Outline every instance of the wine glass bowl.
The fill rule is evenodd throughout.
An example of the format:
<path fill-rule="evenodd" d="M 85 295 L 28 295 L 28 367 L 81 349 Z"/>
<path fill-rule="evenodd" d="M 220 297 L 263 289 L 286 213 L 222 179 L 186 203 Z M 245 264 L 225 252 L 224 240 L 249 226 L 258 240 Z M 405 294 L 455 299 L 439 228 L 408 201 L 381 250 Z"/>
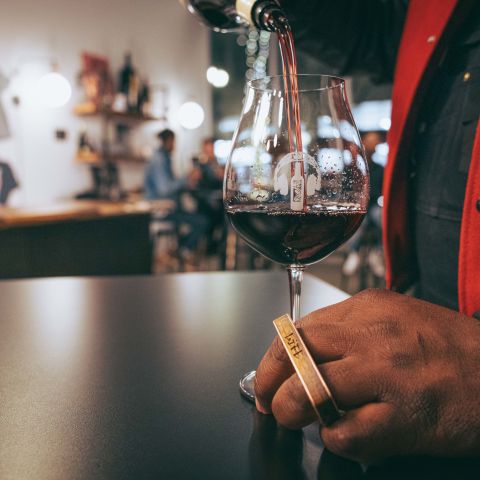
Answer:
<path fill-rule="evenodd" d="M 369 178 L 366 157 L 346 96 L 344 80 L 338 77 L 318 75 L 297 75 L 294 79 L 283 76 L 265 78 L 248 82 L 240 121 L 233 138 L 231 153 L 226 167 L 224 189 L 224 204 L 227 216 L 236 232 L 252 247 L 270 260 L 286 266 L 289 272 L 291 292 L 291 313 L 294 321 L 299 319 L 300 291 L 303 268 L 329 255 L 355 233 L 366 212 L 369 195 Z M 300 124 L 294 121 L 300 117 Z"/>
<path fill-rule="evenodd" d="M 353 235 L 365 214 L 368 201 L 368 169 L 363 148 L 346 99 L 344 81 L 337 77 L 313 75 L 298 75 L 298 81 L 304 152 L 290 152 L 283 77 L 270 77 L 249 82 L 241 119 L 233 140 L 233 147 L 227 165 L 224 198 L 226 212 L 234 228 L 252 247 L 271 260 L 284 265 L 308 265 L 322 259 Z M 291 182 L 299 166 L 303 166 L 306 196 L 305 208 L 295 210 L 291 208 Z"/>

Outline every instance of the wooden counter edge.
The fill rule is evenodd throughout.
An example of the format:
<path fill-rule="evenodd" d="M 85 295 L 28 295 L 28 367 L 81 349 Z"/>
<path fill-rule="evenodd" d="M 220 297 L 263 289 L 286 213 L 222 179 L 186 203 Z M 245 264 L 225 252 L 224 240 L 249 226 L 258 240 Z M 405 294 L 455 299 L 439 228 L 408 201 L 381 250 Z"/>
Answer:
<path fill-rule="evenodd" d="M 79 221 L 132 215 L 151 214 L 153 210 L 152 205 L 146 202 L 129 203 L 127 202 L 116 202 L 77 201 L 45 207 L 33 208 L 0 208 L 0 230 L 20 227 L 31 226 L 70 221 Z"/>

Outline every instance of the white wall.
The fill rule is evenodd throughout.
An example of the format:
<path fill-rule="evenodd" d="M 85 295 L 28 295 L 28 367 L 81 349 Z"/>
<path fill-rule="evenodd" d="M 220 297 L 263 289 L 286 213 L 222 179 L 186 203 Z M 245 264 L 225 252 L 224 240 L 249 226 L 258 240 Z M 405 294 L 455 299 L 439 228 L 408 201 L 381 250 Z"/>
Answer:
<path fill-rule="evenodd" d="M 0 0 L 0 71 L 11 78 L 9 86 L 1 96 L 12 134 L 10 138 L 0 140 L 0 158 L 11 163 L 22 186 L 17 204 L 40 205 L 70 196 L 90 187 L 89 168 L 74 161 L 79 131 L 84 124 L 99 136 L 98 122 L 76 118 L 72 113 L 73 105 L 83 99 L 83 91 L 76 78 L 80 70 L 80 55 L 83 50 L 108 56 L 115 77 L 123 62 L 123 53 L 128 50 L 132 52 L 135 66 L 140 73 L 147 75 L 151 84 L 166 84 L 169 89 L 169 127 L 177 131 L 177 172 L 184 172 L 187 168 L 192 154 L 198 150 L 202 137 L 211 133 L 211 92 L 204 75 L 209 63 L 208 32 L 175 0 L 18 0 Z M 54 57 L 58 60 L 60 72 L 70 80 L 74 90 L 72 99 L 67 106 L 54 110 L 47 110 L 28 101 L 26 94 L 34 77 L 48 69 L 49 59 Z M 182 102 L 193 98 L 205 108 L 206 120 L 202 127 L 194 131 L 183 130 L 176 122 L 175 113 Z M 121 178 L 125 189 L 141 186 L 143 166 L 121 164 Z M 150 124 L 144 128 L 143 136 L 151 142 L 162 124 Z M 53 134 L 58 127 L 68 131 L 67 141 L 57 141 Z M 20 106 L 13 106 L 12 96 L 18 93 L 22 97 Z"/>

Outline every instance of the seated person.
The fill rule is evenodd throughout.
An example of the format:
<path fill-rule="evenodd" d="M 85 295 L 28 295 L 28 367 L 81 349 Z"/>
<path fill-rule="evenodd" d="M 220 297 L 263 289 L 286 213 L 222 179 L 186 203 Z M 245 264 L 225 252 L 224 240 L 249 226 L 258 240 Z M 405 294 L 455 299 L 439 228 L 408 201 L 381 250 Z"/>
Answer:
<path fill-rule="evenodd" d="M 8 198 L 13 190 L 18 187 L 18 184 L 11 168 L 6 162 L 0 161 L 0 205 L 7 205 Z"/>
<path fill-rule="evenodd" d="M 191 213 L 182 211 L 179 201 L 181 191 L 197 181 L 194 171 L 189 178 L 176 179 L 173 174 L 171 155 L 175 147 L 175 135 L 173 131 L 166 129 L 157 134 L 162 143 L 161 147 L 156 151 L 146 168 L 144 184 L 145 192 L 145 198 L 148 200 L 165 199 L 170 199 L 175 201 L 177 205 L 177 210 L 166 217 L 166 220 L 170 220 L 188 226 L 188 232 L 184 237 L 180 238 L 180 248 L 182 254 L 189 254 L 197 248 L 199 240 L 206 235 L 209 225 L 209 221 L 207 217 L 199 213 Z"/>
<path fill-rule="evenodd" d="M 194 167 L 201 172 L 201 176 L 197 184 L 197 188 L 204 189 L 214 190 L 216 189 L 221 190 L 223 185 L 224 169 L 219 163 L 215 155 L 214 148 L 215 138 L 210 137 L 203 140 L 201 153 L 193 159 Z"/>
<path fill-rule="evenodd" d="M 211 137 L 204 139 L 202 146 L 202 151 L 198 156 L 193 158 L 194 169 L 198 175 L 198 180 L 192 193 L 197 203 L 198 212 L 203 214 L 209 218 L 210 222 L 210 226 L 208 234 L 208 253 L 217 253 L 221 250 L 226 239 L 226 225 L 224 213 L 222 189 L 223 187 L 224 167 L 219 164 L 214 152 L 214 147 L 215 139 Z"/>

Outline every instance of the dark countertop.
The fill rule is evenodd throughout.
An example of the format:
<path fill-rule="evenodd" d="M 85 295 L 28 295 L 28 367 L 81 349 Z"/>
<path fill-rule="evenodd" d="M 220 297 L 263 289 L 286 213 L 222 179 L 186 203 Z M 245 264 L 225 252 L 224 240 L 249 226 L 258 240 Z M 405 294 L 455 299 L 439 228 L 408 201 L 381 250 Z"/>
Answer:
<path fill-rule="evenodd" d="M 0 282 L 0 476 L 1 480 L 106 479 L 288 479 L 418 478 L 477 478 L 462 475 L 477 464 L 465 462 L 403 460 L 391 467 L 369 469 L 365 475 L 359 465 L 322 452 L 317 426 L 311 426 L 303 432 L 292 432 L 277 428 L 272 418 L 260 415 L 238 393 L 238 382 L 243 372 L 255 368 L 274 335 L 272 319 L 288 311 L 287 279 L 284 272 L 165 275 L 155 277 L 71 278 Z M 304 312 L 341 300 L 346 294 L 308 275 L 304 289 Z"/>

